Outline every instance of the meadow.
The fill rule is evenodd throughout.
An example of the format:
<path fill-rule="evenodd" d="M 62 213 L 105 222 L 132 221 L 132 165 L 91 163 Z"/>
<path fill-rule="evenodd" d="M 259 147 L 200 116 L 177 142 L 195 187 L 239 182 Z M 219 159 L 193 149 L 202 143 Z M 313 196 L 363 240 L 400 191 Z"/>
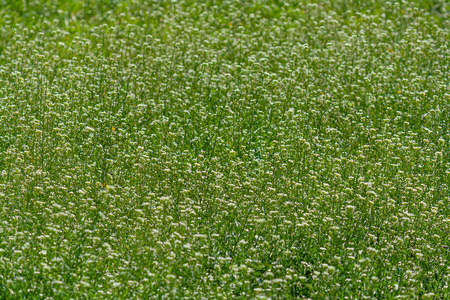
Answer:
<path fill-rule="evenodd" d="M 377 0 L 364 1 L 328 0 L 212 0 L 204 1 L 182 0 L 36 0 L 32 1 L 0 0 L 0 299 L 450 299 L 450 69 L 450 5 L 449 1 Z"/>

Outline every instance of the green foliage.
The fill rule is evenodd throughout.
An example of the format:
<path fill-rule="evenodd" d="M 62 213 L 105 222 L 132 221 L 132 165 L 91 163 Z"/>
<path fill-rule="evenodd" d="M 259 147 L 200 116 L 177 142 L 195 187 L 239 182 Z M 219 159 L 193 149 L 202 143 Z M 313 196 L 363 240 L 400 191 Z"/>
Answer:
<path fill-rule="evenodd" d="M 445 299 L 449 297 L 450 221 L 449 197 L 450 165 L 450 133 L 447 121 L 450 109 L 448 2 L 440 1 L 110 1 L 2 1 L 0 12 L 0 299 L 90 299 L 205 298 L 394 299 Z"/>

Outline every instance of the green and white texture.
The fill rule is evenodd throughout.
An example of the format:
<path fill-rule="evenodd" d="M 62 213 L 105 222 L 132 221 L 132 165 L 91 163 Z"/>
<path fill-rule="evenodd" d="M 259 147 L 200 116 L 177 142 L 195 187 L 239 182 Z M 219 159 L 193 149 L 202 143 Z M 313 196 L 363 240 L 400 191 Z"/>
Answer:
<path fill-rule="evenodd" d="M 450 133 L 449 123 L 450 107 L 449 1 L 352 1 L 338 0 L 264 1 L 134 1 L 6 1 L 0 3 L 0 299 L 448 299 L 450 268 Z"/>

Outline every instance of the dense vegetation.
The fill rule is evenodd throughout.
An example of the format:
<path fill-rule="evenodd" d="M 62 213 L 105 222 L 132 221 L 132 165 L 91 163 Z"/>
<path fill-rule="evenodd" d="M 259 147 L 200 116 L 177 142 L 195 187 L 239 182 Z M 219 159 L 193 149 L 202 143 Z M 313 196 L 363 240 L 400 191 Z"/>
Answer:
<path fill-rule="evenodd" d="M 415 299 L 450 299 L 450 160 L 449 1 L 352 1 L 340 0 L 264 1 L 148 1 L 124 0 L 58 1 L 54 0 L 14 1 L 0 0 L 0 299 L 83 299 L 210 298 Z"/>

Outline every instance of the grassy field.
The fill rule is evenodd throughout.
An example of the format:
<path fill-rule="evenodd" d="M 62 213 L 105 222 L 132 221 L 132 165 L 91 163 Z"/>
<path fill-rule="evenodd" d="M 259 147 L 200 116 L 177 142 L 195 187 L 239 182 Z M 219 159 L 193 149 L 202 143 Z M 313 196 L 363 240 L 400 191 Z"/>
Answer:
<path fill-rule="evenodd" d="M 0 0 L 0 299 L 233 299 L 450 299 L 450 42 L 450 3 L 446 1 L 356 1 L 337 0 L 169 1 L 105 0 L 78 1 L 46 0 L 23 1 Z"/>

